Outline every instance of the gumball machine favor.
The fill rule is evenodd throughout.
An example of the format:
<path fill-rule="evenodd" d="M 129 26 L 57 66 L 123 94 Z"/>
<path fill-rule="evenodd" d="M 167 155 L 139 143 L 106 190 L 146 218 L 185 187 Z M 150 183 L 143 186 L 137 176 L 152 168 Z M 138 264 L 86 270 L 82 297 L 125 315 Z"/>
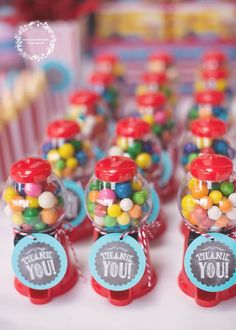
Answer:
<path fill-rule="evenodd" d="M 224 121 L 228 124 L 230 119 L 229 113 L 228 109 L 225 104 L 225 98 L 224 93 L 223 93 L 219 91 L 213 91 L 205 90 L 201 92 L 197 92 L 195 95 L 195 103 L 189 111 L 188 114 L 187 119 L 188 123 L 198 118 L 207 119 L 205 118 L 215 117 Z"/>
<path fill-rule="evenodd" d="M 191 122 L 190 130 L 183 138 L 184 141 L 183 150 L 181 157 L 181 165 L 184 166 L 187 172 L 192 161 L 192 160 L 199 156 L 199 154 L 210 154 L 212 153 L 224 155 L 232 159 L 235 157 L 235 151 L 230 145 L 230 143 L 226 137 L 224 137 L 226 132 L 226 127 L 225 122 L 216 118 L 212 117 L 205 119 L 197 119 Z"/>
<path fill-rule="evenodd" d="M 141 95 L 146 93 L 149 92 L 162 92 L 166 97 L 170 104 L 175 105 L 176 103 L 176 98 L 173 92 L 173 86 L 171 86 L 170 80 L 168 80 L 166 73 L 162 72 L 147 72 L 143 74 L 141 84 L 138 86 L 137 91 L 137 95 Z"/>
<path fill-rule="evenodd" d="M 236 244 L 235 239 L 236 217 L 236 181 L 232 161 L 228 158 L 224 156 L 215 154 L 206 154 L 200 156 L 193 161 L 190 166 L 190 171 L 179 190 L 179 209 L 186 227 L 185 232 L 185 241 L 183 267 L 179 277 L 179 286 L 185 293 L 195 299 L 198 304 L 205 307 L 210 307 L 215 305 L 224 300 L 231 298 L 236 295 L 236 270 L 235 266 L 236 258 Z"/>
<path fill-rule="evenodd" d="M 144 94 L 137 96 L 137 100 L 138 112 L 142 119 L 143 119 L 151 125 L 153 133 L 159 138 L 163 147 L 165 148 L 173 146 L 175 131 L 175 123 L 173 111 L 167 102 L 166 98 L 163 93 L 159 92 L 153 93 L 154 92 L 149 92 Z"/>
<path fill-rule="evenodd" d="M 107 298 L 111 304 L 120 306 L 128 304 L 152 290 L 156 283 L 156 274 L 150 260 L 149 251 L 149 244 L 147 236 L 147 222 L 152 209 L 152 198 L 147 183 L 137 171 L 136 165 L 134 161 L 124 156 L 112 156 L 100 160 L 96 165 L 95 170 L 95 174 L 91 179 L 86 188 L 86 203 L 88 215 L 94 226 L 94 239 L 95 239 L 89 259 L 89 265 L 92 276 L 92 286 L 97 293 Z"/>
<path fill-rule="evenodd" d="M 76 92 L 71 95 L 70 100 L 69 117 L 72 119 L 77 121 L 80 127 L 83 136 L 88 139 L 92 141 L 95 149 L 96 156 L 99 158 L 100 153 L 102 153 L 106 147 L 108 136 L 108 116 L 109 118 L 108 110 L 104 102 L 98 94 L 92 91 L 88 90 L 81 90 Z"/>
<path fill-rule="evenodd" d="M 118 115 L 119 99 L 119 95 L 118 88 L 115 81 L 114 76 L 110 73 L 95 72 L 90 76 L 89 81 L 91 87 L 94 91 L 100 95 L 107 105 L 108 109 L 109 109 L 109 113 L 111 116 L 116 118 Z"/>
<path fill-rule="evenodd" d="M 92 232 L 92 227 L 90 222 L 86 215 L 83 199 L 84 199 L 84 191 L 83 186 L 86 185 L 90 175 L 91 175 L 94 162 L 94 158 L 91 143 L 82 138 L 79 126 L 76 122 L 71 120 L 61 119 L 50 123 L 47 128 L 47 134 L 48 140 L 43 145 L 42 149 L 44 158 L 48 160 L 51 164 L 55 174 L 62 179 L 68 195 L 68 207 L 64 219 L 66 223 L 64 225 L 68 232 L 69 237 L 73 241 L 90 236 Z"/>
<path fill-rule="evenodd" d="M 153 195 L 156 191 L 162 200 L 168 200 L 177 192 L 177 183 L 175 178 L 174 161 L 169 152 L 162 149 L 158 139 L 156 137 L 152 132 L 150 125 L 142 119 L 138 118 L 134 118 L 126 118 L 118 121 L 116 128 L 116 135 L 112 142 L 112 144 L 108 151 L 108 155 L 123 155 L 132 158 L 136 163 L 140 172 L 148 182 L 152 183 L 154 190 Z M 160 226 L 157 229 L 153 228 L 154 237 L 165 228 L 163 217 L 156 217 Z M 155 202 L 156 198 L 154 195 L 153 205 L 160 204 Z M 150 217 L 149 220 L 154 219 L 155 217 Z"/>
<path fill-rule="evenodd" d="M 78 278 L 78 272 L 70 256 L 70 252 L 71 244 L 63 228 L 62 223 L 66 211 L 67 203 L 66 192 L 60 181 L 52 172 L 51 164 L 47 161 L 39 158 L 27 158 L 14 163 L 10 170 L 10 176 L 7 181 L 3 193 L 3 202 L 5 215 L 11 220 L 14 228 L 14 244 L 15 246 L 12 259 L 13 267 L 15 274 L 15 287 L 21 294 L 28 297 L 33 304 L 42 304 L 47 303 L 55 297 L 64 293 L 74 286 Z"/>
<path fill-rule="evenodd" d="M 172 56 L 170 54 L 166 53 L 155 53 L 150 56 L 148 62 L 148 71 L 156 73 L 166 73 L 169 80 L 175 80 L 177 76 L 177 72 L 176 68 L 174 64 L 174 60 Z"/>
<path fill-rule="evenodd" d="M 118 81 L 122 81 L 123 80 L 124 70 L 123 66 L 117 56 L 113 54 L 99 54 L 95 59 L 95 71 L 99 72 L 112 74 Z"/>

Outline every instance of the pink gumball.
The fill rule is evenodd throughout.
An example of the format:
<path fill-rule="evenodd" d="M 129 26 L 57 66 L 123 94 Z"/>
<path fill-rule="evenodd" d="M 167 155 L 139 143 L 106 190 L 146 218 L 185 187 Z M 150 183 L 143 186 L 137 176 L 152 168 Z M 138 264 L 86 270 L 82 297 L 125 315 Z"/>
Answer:
<path fill-rule="evenodd" d="M 41 194 L 42 190 L 42 185 L 40 184 L 30 183 L 26 183 L 24 189 L 24 190 L 26 194 L 27 195 L 33 197 L 37 197 Z"/>
<path fill-rule="evenodd" d="M 199 221 L 202 221 L 207 218 L 207 211 L 201 207 L 200 206 L 196 206 L 193 212 L 196 217 Z"/>
<path fill-rule="evenodd" d="M 158 124 L 162 125 L 166 123 L 168 118 L 167 117 L 167 113 L 163 111 L 159 111 L 155 113 L 154 118 L 155 122 Z"/>
<path fill-rule="evenodd" d="M 199 226 L 203 229 L 207 230 L 214 224 L 214 220 L 209 219 L 211 218 L 206 217 L 199 222 Z"/>
<path fill-rule="evenodd" d="M 103 217 L 105 216 L 107 212 L 106 213 L 107 207 L 99 204 L 97 205 L 96 205 L 94 210 L 94 214 L 99 217 Z"/>
<path fill-rule="evenodd" d="M 98 203 L 105 206 L 108 206 L 114 203 L 116 199 L 116 195 L 114 191 L 110 189 L 104 189 L 100 191 L 99 190 L 98 199 Z"/>

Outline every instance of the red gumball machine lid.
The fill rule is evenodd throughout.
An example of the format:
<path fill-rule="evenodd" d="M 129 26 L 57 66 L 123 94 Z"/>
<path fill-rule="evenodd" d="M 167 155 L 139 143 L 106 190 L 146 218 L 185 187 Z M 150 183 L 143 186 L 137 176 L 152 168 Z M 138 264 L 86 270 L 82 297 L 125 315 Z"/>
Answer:
<path fill-rule="evenodd" d="M 113 83 L 114 79 L 113 75 L 110 73 L 98 72 L 96 72 L 92 74 L 89 79 L 90 83 L 96 85 L 102 85 L 107 86 Z"/>
<path fill-rule="evenodd" d="M 145 93 L 141 95 L 137 96 L 137 101 L 138 105 L 143 106 L 161 106 L 165 104 L 166 102 L 166 98 L 164 94 L 160 92 L 155 92 L 157 93 L 148 92 L 150 93 Z"/>
<path fill-rule="evenodd" d="M 203 70 L 202 73 L 202 77 L 205 79 L 226 79 L 228 76 L 228 74 L 226 70 L 220 69 L 216 69 L 212 70 L 208 69 L 207 70 Z"/>
<path fill-rule="evenodd" d="M 221 62 L 219 63 L 225 62 L 227 58 L 225 53 L 224 53 L 220 51 L 208 51 L 210 52 L 206 52 L 203 56 L 203 62 L 214 61 Z"/>
<path fill-rule="evenodd" d="M 52 170 L 51 166 L 49 162 L 43 159 L 39 158 L 28 157 L 15 163 L 11 166 L 10 173 L 11 176 L 14 181 L 20 183 L 24 184 L 27 183 L 38 183 L 42 182 L 46 180 L 48 176 L 50 176 L 52 172 Z"/>
<path fill-rule="evenodd" d="M 116 134 L 123 137 L 136 139 L 144 137 L 145 135 L 150 133 L 150 125 L 142 119 L 130 117 L 131 118 L 126 118 L 119 121 L 116 127 Z"/>
<path fill-rule="evenodd" d="M 223 103 L 224 101 L 224 94 L 223 92 L 211 90 L 212 91 L 205 91 L 199 92 L 195 94 L 195 101 L 200 104 L 204 104 L 219 105 Z"/>
<path fill-rule="evenodd" d="M 95 63 L 107 62 L 113 64 L 117 63 L 118 61 L 118 57 L 116 55 L 112 54 L 103 54 L 105 53 L 98 55 L 95 59 Z"/>
<path fill-rule="evenodd" d="M 49 138 L 61 138 L 65 139 L 74 137 L 75 136 L 80 133 L 80 128 L 78 124 L 75 121 L 63 119 L 58 120 L 54 121 L 48 125 L 47 130 L 47 134 Z"/>
<path fill-rule="evenodd" d="M 216 154 L 205 154 L 198 157 L 191 162 L 190 167 L 190 172 L 192 176 L 202 181 L 206 181 L 219 182 L 223 181 L 228 180 L 232 173 L 233 169 L 233 163 L 228 157 Z"/>
<path fill-rule="evenodd" d="M 173 58 L 170 54 L 166 53 L 156 53 L 151 55 L 150 54 L 149 61 L 161 61 L 167 64 L 171 64 L 173 62 Z"/>
<path fill-rule="evenodd" d="M 144 72 L 142 79 L 144 83 L 153 84 L 151 83 L 161 84 L 165 83 L 167 80 L 167 75 L 163 72 L 146 72 L 145 74 Z"/>
<path fill-rule="evenodd" d="M 196 136 L 200 137 L 213 138 L 217 138 L 223 136 L 226 132 L 226 126 L 224 122 L 222 120 L 212 117 L 213 118 L 203 119 L 197 119 L 193 121 L 192 120 L 191 126 L 190 128 L 192 133 Z"/>
<path fill-rule="evenodd" d="M 137 172 L 137 167 L 135 162 L 131 159 L 127 157 L 123 156 L 110 156 L 98 161 L 95 167 L 95 175 L 99 180 L 107 182 L 123 182 L 132 180 L 134 176 Z"/>
<path fill-rule="evenodd" d="M 70 104 L 73 105 L 80 105 L 93 106 L 98 101 L 99 97 L 100 96 L 96 93 L 92 91 L 86 90 L 81 90 L 71 94 L 70 99 Z"/>

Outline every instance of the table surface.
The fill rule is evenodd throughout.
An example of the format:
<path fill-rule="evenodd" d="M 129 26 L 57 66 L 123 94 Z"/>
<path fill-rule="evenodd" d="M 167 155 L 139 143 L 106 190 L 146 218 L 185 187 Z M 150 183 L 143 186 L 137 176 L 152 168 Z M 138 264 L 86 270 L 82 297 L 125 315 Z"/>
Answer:
<path fill-rule="evenodd" d="M 236 297 L 228 301 L 223 302 L 213 308 L 203 308 L 199 306 L 189 297 L 182 293 L 177 284 L 177 277 L 181 267 L 183 248 L 183 237 L 179 228 L 180 220 L 176 202 L 173 201 L 163 206 L 168 224 L 168 228 L 161 238 L 151 244 L 151 251 L 152 261 L 155 266 L 158 276 L 157 286 L 147 295 L 124 307 L 118 307 L 110 305 L 107 300 L 101 297 L 94 292 L 90 284 L 90 278 L 87 259 L 92 241 L 90 240 L 75 244 L 75 246 L 83 273 L 87 277 L 86 281 L 80 280 L 74 288 L 64 295 L 57 298 L 45 305 L 34 305 L 26 298 L 17 293 L 13 285 L 13 273 L 11 265 L 11 256 L 13 248 L 11 226 L 2 215 L 0 225 L 1 238 L 0 243 L 0 267 L 1 271 L 0 282 L 0 328 L 6 330 L 31 329 L 38 330 L 55 329 L 59 330 L 67 327 L 72 330 L 97 328 L 97 330 L 122 329 L 148 330 L 157 328 L 165 330 L 182 329 L 180 330 L 195 329 L 231 330 L 235 329 L 236 317 Z"/>

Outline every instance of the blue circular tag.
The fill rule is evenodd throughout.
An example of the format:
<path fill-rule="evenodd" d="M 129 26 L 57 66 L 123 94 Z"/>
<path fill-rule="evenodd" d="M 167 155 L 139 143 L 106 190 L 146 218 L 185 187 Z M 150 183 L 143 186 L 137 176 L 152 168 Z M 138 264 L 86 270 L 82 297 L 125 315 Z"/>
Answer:
<path fill-rule="evenodd" d="M 49 289 L 55 286 L 64 278 L 67 268 L 68 262 L 66 252 L 60 242 L 53 237 L 47 234 L 32 234 L 21 239 L 16 245 L 13 252 L 12 259 L 13 269 L 17 278 L 18 278 L 21 283 L 30 288 L 38 290 L 42 290 Z"/>
<path fill-rule="evenodd" d="M 158 195 L 156 191 L 152 185 L 151 189 L 152 205 L 152 210 L 150 215 L 147 220 L 147 224 L 151 225 L 152 223 L 156 221 L 159 215 L 160 211 L 160 200 Z"/>
<path fill-rule="evenodd" d="M 146 258 L 142 247 L 135 239 L 128 235 L 121 239 L 122 233 L 110 233 L 112 234 L 107 234 L 100 238 L 93 244 L 89 259 L 89 269 L 94 279 L 105 288 L 114 291 L 123 291 L 129 289 L 137 284 L 141 279 L 144 273 L 146 265 Z"/>
<path fill-rule="evenodd" d="M 191 243 L 186 251 L 184 259 L 184 265 L 185 271 L 190 281 L 197 287 L 208 292 L 217 292 L 225 290 L 236 284 L 236 242 L 226 235 L 218 233 L 212 233 L 211 235 L 214 239 L 207 238 L 203 236 L 200 236 Z"/>
<path fill-rule="evenodd" d="M 82 186 L 71 180 L 63 180 L 63 183 L 67 191 L 68 195 L 68 206 L 67 208 L 65 218 L 69 222 L 64 224 L 65 229 L 70 229 L 70 227 L 76 227 L 78 226 L 85 220 L 86 216 L 86 211 L 84 203 L 84 190 Z"/>
<path fill-rule="evenodd" d="M 56 93 L 58 92 L 62 92 L 68 90 L 71 84 L 72 80 L 72 74 L 70 68 L 64 63 L 60 61 L 56 61 L 55 60 L 51 61 L 47 61 L 42 64 L 42 68 L 45 72 L 48 79 L 49 86 L 51 90 L 52 91 Z"/>

